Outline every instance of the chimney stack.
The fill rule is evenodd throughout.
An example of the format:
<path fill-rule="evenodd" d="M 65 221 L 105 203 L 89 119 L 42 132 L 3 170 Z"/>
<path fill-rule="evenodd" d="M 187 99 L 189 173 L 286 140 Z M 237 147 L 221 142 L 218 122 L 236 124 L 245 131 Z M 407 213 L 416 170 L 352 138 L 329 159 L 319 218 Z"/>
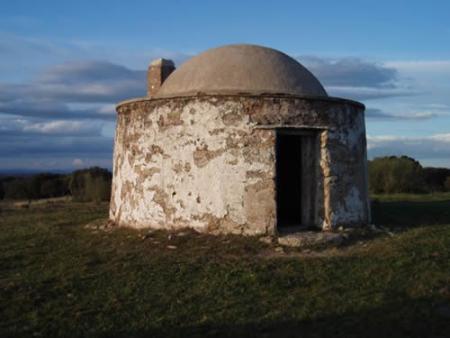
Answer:
<path fill-rule="evenodd" d="M 147 96 L 154 97 L 158 91 L 162 84 L 166 79 L 175 69 L 173 61 L 161 58 L 156 60 L 152 61 L 148 69 L 147 77 L 148 83 L 147 92 Z"/>

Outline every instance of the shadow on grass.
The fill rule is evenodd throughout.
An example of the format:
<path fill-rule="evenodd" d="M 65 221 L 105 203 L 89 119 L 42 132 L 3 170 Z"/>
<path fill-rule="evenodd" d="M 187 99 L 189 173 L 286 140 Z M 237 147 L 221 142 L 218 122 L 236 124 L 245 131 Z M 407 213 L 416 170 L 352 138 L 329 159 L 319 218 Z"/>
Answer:
<path fill-rule="evenodd" d="M 361 312 L 349 313 L 311 320 L 299 321 L 292 320 L 280 321 L 270 321 L 244 325 L 223 324 L 173 328 L 167 327 L 158 329 L 140 330 L 119 333 L 115 332 L 106 333 L 101 337 L 264 337 L 268 338 L 277 337 L 364 337 L 446 337 L 450 328 L 449 318 L 439 313 L 443 306 L 449 311 L 448 305 L 436 304 L 430 299 L 420 299 L 414 300 L 410 299 L 391 303 L 387 303 L 385 306 Z"/>
<path fill-rule="evenodd" d="M 439 225 L 450 224 L 450 198 L 449 200 L 439 201 L 386 201 L 374 200 L 372 203 L 372 220 L 374 224 L 393 227 L 411 227 L 431 225 Z"/>

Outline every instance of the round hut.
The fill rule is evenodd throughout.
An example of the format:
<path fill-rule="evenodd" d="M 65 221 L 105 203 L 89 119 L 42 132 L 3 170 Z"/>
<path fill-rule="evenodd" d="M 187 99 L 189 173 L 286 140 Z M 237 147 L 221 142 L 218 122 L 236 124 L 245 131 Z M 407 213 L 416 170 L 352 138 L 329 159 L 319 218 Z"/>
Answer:
<path fill-rule="evenodd" d="M 161 59 L 152 62 L 148 71 L 148 96 L 124 101 L 117 105 L 118 116 L 115 139 L 110 219 L 121 226 L 173 229 L 189 227 L 203 232 L 249 234 L 273 234 L 283 230 L 296 231 L 315 228 L 328 231 L 343 227 L 363 226 L 369 222 L 364 104 L 346 99 L 330 97 L 316 77 L 297 61 L 280 51 L 255 45 L 230 45 L 209 50 L 190 59 L 176 70 L 172 61 Z"/>

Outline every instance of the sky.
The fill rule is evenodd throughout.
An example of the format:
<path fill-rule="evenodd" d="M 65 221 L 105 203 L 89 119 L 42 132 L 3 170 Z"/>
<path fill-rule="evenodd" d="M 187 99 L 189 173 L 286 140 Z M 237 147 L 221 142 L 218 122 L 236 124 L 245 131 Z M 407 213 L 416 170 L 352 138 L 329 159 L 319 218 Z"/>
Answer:
<path fill-rule="evenodd" d="M 2 1 L 0 16 L 0 170 L 72 170 L 96 165 L 111 168 L 116 113 L 115 104 L 122 100 L 146 95 L 146 70 L 151 60 L 162 57 L 172 59 L 178 66 L 193 56 L 209 48 L 236 43 L 251 43 L 278 49 L 295 58 L 315 74 L 330 95 L 361 101 L 366 105 L 366 123 L 369 158 L 390 155 L 408 155 L 418 160 L 425 166 L 450 167 L 450 1 L 363 1 L 243 1 L 112 1 L 61 1 L 16 1 Z"/>

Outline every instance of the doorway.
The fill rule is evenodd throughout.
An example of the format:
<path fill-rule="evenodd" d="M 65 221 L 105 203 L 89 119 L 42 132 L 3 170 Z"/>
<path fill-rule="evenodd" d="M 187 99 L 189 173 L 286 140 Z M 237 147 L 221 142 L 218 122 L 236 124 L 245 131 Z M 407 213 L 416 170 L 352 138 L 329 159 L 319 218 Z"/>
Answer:
<path fill-rule="evenodd" d="M 316 185 L 315 174 L 316 133 L 303 130 L 287 130 L 279 129 L 276 135 L 276 174 L 277 226 L 279 230 L 300 230 L 314 226 L 315 204 L 315 189 Z"/>

